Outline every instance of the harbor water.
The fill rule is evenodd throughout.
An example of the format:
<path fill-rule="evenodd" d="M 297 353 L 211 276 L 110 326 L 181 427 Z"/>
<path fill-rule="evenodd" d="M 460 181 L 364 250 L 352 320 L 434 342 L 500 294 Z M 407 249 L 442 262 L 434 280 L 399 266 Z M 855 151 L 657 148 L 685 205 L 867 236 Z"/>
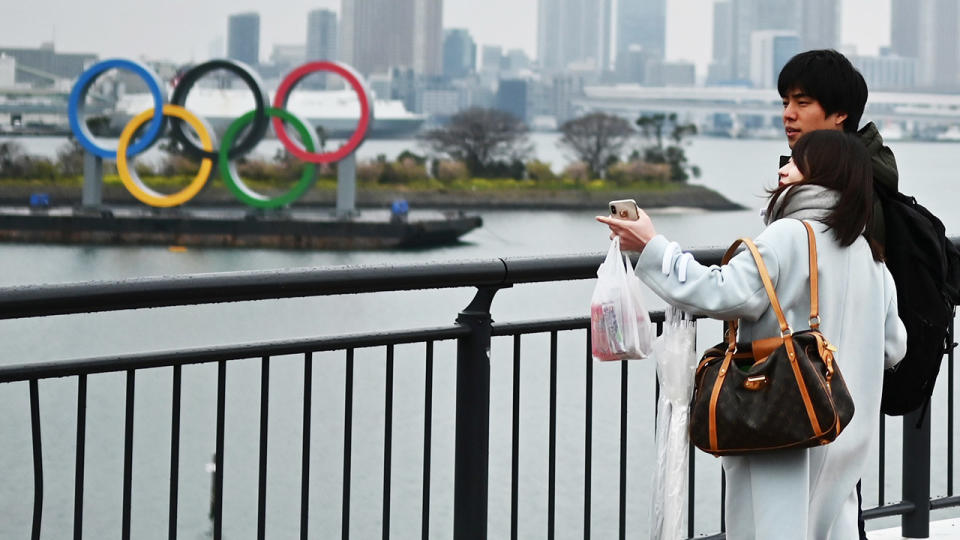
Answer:
<path fill-rule="evenodd" d="M 1 365 L 216 345 L 448 325 L 473 296 L 473 289 L 454 289 L 282 300 L 0 321 Z M 577 211 L 482 211 L 484 226 L 468 234 L 459 245 L 412 251 L 308 251 L 189 249 L 184 252 L 158 247 L 0 245 L 0 287 L 149 276 L 343 265 L 393 265 L 455 260 L 599 253 L 607 248 L 607 231 L 592 219 L 605 208 Z M 748 208 L 724 213 L 677 208 L 652 211 L 657 230 L 688 247 L 725 246 L 737 237 L 757 235 L 766 189 L 775 185 L 778 154 L 788 152 L 783 140 L 694 139 L 688 149 L 689 160 L 704 170 L 700 182 Z M 124 374 L 89 376 L 83 537 L 100 538 L 119 535 L 123 453 Z M 134 443 L 132 529 L 134 538 L 166 538 L 170 427 L 170 369 L 149 370 L 137 375 Z M 254 358 L 228 364 L 225 463 L 224 538 L 250 538 L 256 529 L 260 361 Z M 279 357 L 272 360 L 266 529 L 268 538 L 295 538 L 299 524 L 302 357 Z M 342 353 L 315 354 L 310 513 L 311 538 L 340 536 L 344 374 Z M 420 538 L 423 408 L 423 345 L 397 346 L 395 379 L 391 538 Z M 381 535 L 384 351 L 358 350 L 354 394 L 351 537 L 372 538 Z M 519 483 L 519 537 L 547 538 L 548 336 L 532 336 L 523 340 Z M 584 430 L 584 333 L 563 333 L 559 343 L 556 538 L 583 538 Z M 197 539 L 209 536 L 210 473 L 207 469 L 214 446 L 216 366 L 184 367 L 179 506 L 180 538 Z M 45 477 L 43 538 L 65 538 L 72 532 L 77 382 L 73 379 L 40 382 Z M 28 537 L 31 524 L 33 473 L 27 384 L 0 384 L 0 539 Z M 592 500 L 592 538 L 617 538 L 619 447 L 619 365 L 595 365 Z M 653 454 L 653 362 L 636 361 L 630 367 L 627 493 L 627 538 L 646 537 Z M 432 430 L 431 538 L 452 536 L 455 343 L 436 344 Z M 901 188 L 942 218 L 950 235 L 960 235 L 960 195 L 955 187 L 957 143 L 891 142 L 901 173 Z M 490 465 L 490 538 L 510 537 L 511 341 L 497 339 L 493 342 Z M 593 281 L 515 286 L 498 293 L 492 309 L 495 322 L 587 315 Z M 719 531 L 719 461 L 698 453 L 695 529 L 699 535 Z M 933 407 L 933 494 L 946 493 L 945 384 L 939 384 Z M 886 499 L 896 502 L 900 491 L 899 419 L 887 420 Z M 553 134 L 533 134 L 536 156 L 559 170 L 567 160 Z M 418 148 L 415 141 L 368 141 L 361 147 L 360 160 Z M 877 450 L 872 451 L 864 481 L 864 507 L 877 505 Z M 29 152 L 51 155 L 63 140 L 22 138 Z M 698 351 L 720 339 L 719 324 L 705 320 L 700 326 Z M 896 520 L 871 521 L 870 527 L 892 526 Z M 648 292 L 649 309 L 663 306 Z M 934 513 L 947 518 L 956 511 Z"/>

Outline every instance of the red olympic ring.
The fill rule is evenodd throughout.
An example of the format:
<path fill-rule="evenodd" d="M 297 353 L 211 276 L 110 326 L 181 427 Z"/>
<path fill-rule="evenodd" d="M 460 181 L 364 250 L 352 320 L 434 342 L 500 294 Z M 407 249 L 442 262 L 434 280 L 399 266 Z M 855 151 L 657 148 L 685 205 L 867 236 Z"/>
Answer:
<path fill-rule="evenodd" d="M 355 131 L 345 144 L 335 151 L 324 153 L 315 153 L 306 151 L 294 140 L 288 134 L 281 118 L 277 117 L 272 118 L 274 130 L 281 143 L 295 156 L 301 160 L 313 163 L 330 163 L 339 161 L 351 154 L 364 141 L 374 114 L 371 107 L 372 99 L 367 88 L 363 84 L 358 73 L 345 64 L 327 61 L 317 61 L 305 64 L 297 68 L 285 77 L 276 91 L 273 106 L 285 110 L 289 94 L 297 83 L 309 74 L 319 71 L 333 72 L 344 78 L 354 90 L 360 102 L 361 114 Z"/>

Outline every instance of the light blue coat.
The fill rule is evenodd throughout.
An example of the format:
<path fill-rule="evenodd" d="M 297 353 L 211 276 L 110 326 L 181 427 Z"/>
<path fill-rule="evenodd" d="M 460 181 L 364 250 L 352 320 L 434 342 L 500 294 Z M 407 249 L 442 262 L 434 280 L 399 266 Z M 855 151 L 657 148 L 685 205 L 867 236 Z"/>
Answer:
<path fill-rule="evenodd" d="M 876 442 L 884 366 L 894 365 L 906 352 L 906 333 L 898 315 L 895 285 L 885 265 L 874 261 L 864 237 L 844 249 L 822 223 L 811 221 L 818 245 L 821 331 L 838 349 L 837 360 L 856 407 L 855 416 L 835 442 L 822 447 L 722 458 L 727 484 L 726 507 L 727 538 L 731 540 L 854 540 L 858 538 L 856 482 L 866 473 L 868 448 Z M 744 250 L 726 265 L 706 267 L 670 248 L 670 243 L 663 235 L 653 238 L 642 251 L 635 272 L 661 298 L 689 312 L 723 320 L 742 319 L 739 341 L 778 336 L 779 327 L 751 255 Z M 755 240 L 766 265 L 789 325 L 796 331 L 808 328 L 809 310 L 808 253 L 806 232 L 800 220 L 783 218 L 770 224 Z"/>

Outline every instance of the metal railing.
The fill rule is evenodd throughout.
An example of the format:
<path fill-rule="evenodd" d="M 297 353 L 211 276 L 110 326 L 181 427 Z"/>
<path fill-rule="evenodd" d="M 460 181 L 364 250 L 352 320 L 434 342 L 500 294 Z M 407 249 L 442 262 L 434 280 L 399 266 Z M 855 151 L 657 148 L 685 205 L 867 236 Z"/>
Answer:
<path fill-rule="evenodd" d="M 345 369 L 341 537 L 350 538 L 353 420 L 354 358 L 357 349 L 383 348 L 385 372 L 381 535 L 388 539 L 391 529 L 391 495 L 394 411 L 394 351 L 398 345 L 423 344 L 424 390 L 421 538 L 430 538 L 434 344 L 456 340 L 456 359 L 453 536 L 458 539 L 487 537 L 490 445 L 509 444 L 511 457 L 510 537 L 518 538 L 519 506 L 519 460 L 522 336 L 545 333 L 549 340 L 549 408 L 547 464 L 547 537 L 553 539 L 556 529 L 557 398 L 558 336 L 563 331 L 583 334 L 584 435 L 583 535 L 591 538 L 593 502 L 593 432 L 595 391 L 594 366 L 589 347 L 589 318 L 583 317 L 494 324 L 489 311 L 498 291 L 517 284 L 592 279 L 602 259 L 600 255 L 526 259 L 497 259 L 473 262 L 422 265 L 334 268 L 217 274 L 77 284 L 0 288 L 0 320 L 167 306 L 186 306 L 225 302 L 392 291 L 476 287 L 476 295 L 450 326 L 235 345 L 40 363 L 0 366 L 0 383 L 28 382 L 34 474 L 32 538 L 39 538 L 43 528 L 44 474 L 39 381 L 75 376 L 77 387 L 73 538 L 83 537 L 87 386 L 90 374 L 125 373 L 125 392 L 121 538 L 131 538 L 134 409 L 137 374 L 146 369 L 170 369 L 172 379 L 169 464 L 168 538 L 178 536 L 178 506 L 181 433 L 182 367 L 196 364 L 216 364 L 216 445 L 211 502 L 212 535 L 223 538 L 224 458 L 232 449 L 225 446 L 226 380 L 228 365 L 235 360 L 260 358 L 257 538 L 265 538 L 271 359 L 279 355 L 302 356 L 303 382 L 299 536 L 310 537 L 312 397 L 313 361 L 315 353 L 342 350 Z M 947 496 L 930 499 L 930 415 L 908 414 L 903 423 L 903 502 L 888 505 L 885 492 L 885 423 L 881 418 L 878 506 L 864 510 L 866 519 L 900 515 L 905 536 L 922 537 L 927 534 L 931 509 L 960 506 L 960 497 L 953 496 L 953 350 L 948 353 Z M 510 441 L 490 440 L 491 346 L 494 337 L 512 337 L 512 412 Z M 627 446 L 630 363 L 620 362 L 619 524 L 619 538 L 627 537 Z M 691 447 L 687 526 L 689 537 L 695 536 L 694 453 Z M 698 261 L 718 264 L 722 249 L 693 250 Z M 709 538 L 724 538 L 723 507 L 716 533 Z M 658 333 L 662 330 L 662 313 L 655 313 Z M 721 476 L 721 506 L 725 487 Z"/>

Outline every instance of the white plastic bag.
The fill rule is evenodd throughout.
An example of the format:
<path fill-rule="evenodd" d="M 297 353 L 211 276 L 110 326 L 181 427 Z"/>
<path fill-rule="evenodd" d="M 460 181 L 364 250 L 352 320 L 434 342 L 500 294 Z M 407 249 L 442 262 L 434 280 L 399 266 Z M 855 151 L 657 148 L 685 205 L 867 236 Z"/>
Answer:
<path fill-rule="evenodd" d="M 597 271 L 598 280 L 593 293 L 591 303 L 591 346 L 594 360 L 605 361 L 646 358 L 652 349 L 653 331 L 648 312 L 643 306 L 640 282 L 628 257 L 620 253 L 619 238 L 613 238 L 606 258 Z"/>
<path fill-rule="evenodd" d="M 688 428 L 689 422 L 689 403 L 692 395 L 697 361 L 695 350 L 696 336 L 696 324 L 692 318 L 673 306 L 668 306 L 665 312 L 665 321 L 662 334 L 656 339 L 652 354 L 656 361 L 660 392 L 658 403 L 656 435 L 657 451 L 657 465 L 654 471 L 653 492 L 651 499 L 651 540 L 673 540 L 686 537 L 684 526 L 687 499 L 689 444 Z"/>

